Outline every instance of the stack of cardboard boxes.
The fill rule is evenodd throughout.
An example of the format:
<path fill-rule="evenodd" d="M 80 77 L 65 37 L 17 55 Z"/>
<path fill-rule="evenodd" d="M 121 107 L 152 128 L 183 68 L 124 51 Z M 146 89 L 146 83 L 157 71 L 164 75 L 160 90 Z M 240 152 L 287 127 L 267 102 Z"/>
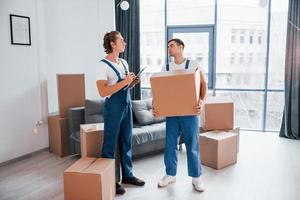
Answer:
<path fill-rule="evenodd" d="M 216 169 L 220 169 L 235 163 L 237 162 L 237 156 L 239 145 L 239 127 L 234 128 L 234 105 L 232 101 L 228 98 L 222 97 L 207 97 L 205 104 L 202 111 L 201 116 L 200 144 L 201 160 L 202 164 Z"/>
<path fill-rule="evenodd" d="M 64 172 L 64 194 L 66 200 L 79 200 L 83 199 L 94 200 L 110 200 L 114 199 L 115 195 L 115 159 L 111 159 L 99 158 L 101 154 L 103 138 L 104 123 L 95 123 L 93 124 L 84 124 L 80 125 L 81 145 L 81 158 L 71 166 Z"/>
<path fill-rule="evenodd" d="M 112 200 L 115 196 L 115 160 L 113 159 L 95 158 L 101 156 L 101 149 L 103 133 L 103 124 L 88 124 L 83 126 L 82 124 L 81 131 L 82 158 L 77 161 L 67 169 L 64 172 L 64 196 L 66 200 L 78 200 L 82 199 L 97 200 Z M 57 85 L 59 112 L 48 115 L 49 143 L 49 151 L 54 154 L 61 157 L 69 155 L 69 141 L 68 118 L 68 109 L 71 107 L 84 106 L 85 98 L 85 83 L 84 74 L 61 74 L 57 76 Z"/>
<path fill-rule="evenodd" d="M 71 107 L 80 106 L 84 106 L 85 96 L 85 83 L 84 74 L 57 74 L 57 82 L 58 100 L 59 110 L 58 112 L 49 114 L 48 119 L 49 146 L 49 151 L 54 154 L 61 157 L 69 155 L 69 141 L 68 118 L 68 109 Z"/>
<path fill-rule="evenodd" d="M 234 107 L 233 103 L 230 99 L 219 97 L 208 97 L 201 114 L 201 123 L 202 129 L 200 137 L 200 142 L 201 160 L 202 164 L 216 169 L 220 169 L 236 162 L 237 158 L 239 135 L 239 128 L 234 128 Z M 153 74 L 150 80 L 152 91 L 154 107 L 158 116 L 170 117 L 171 116 L 184 116 L 197 114 L 196 109 L 200 93 L 200 74 L 198 70 L 194 69 L 188 70 L 181 70 L 166 72 L 161 72 Z"/>

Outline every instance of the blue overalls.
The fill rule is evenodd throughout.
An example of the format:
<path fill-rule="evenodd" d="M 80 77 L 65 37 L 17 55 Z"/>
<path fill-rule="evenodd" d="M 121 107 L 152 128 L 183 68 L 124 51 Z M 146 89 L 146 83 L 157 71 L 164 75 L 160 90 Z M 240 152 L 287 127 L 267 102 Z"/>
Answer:
<path fill-rule="evenodd" d="M 120 153 L 120 157 L 122 169 L 122 178 L 133 177 L 132 170 L 132 153 L 131 149 L 132 133 L 132 129 L 133 123 L 132 119 L 131 102 L 130 94 L 129 89 L 122 89 L 110 96 L 105 99 L 104 112 L 104 138 L 102 150 L 102 158 L 116 158 L 116 148 L 118 147 Z M 111 63 L 104 59 L 100 61 L 105 63 L 112 68 L 118 77 L 118 82 L 123 80 L 120 75 L 120 73 Z M 121 62 L 125 70 L 125 74 L 128 75 L 128 72 L 122 60 Z M 116 180 L 119 181 L 118 179 L 120 178 L 118 172 L 116 172 Z"/>
<path fill-rule="evenodd" d="M 184 140 L 185 144 L 187 153 L 188 175 L 192 177 L 199 177 L 201 174 L 201 169 L 199 149 L 199 123 L 197 115 L 193 115 L 189 116 L 184 116 L 166 117 L 166 139 L 164 155 L 164 161 L 166 169 L 166 174 L 168 175 L 175 176 L 177 171 L 177 157 L 178 147 L 177 149 L 179 137 L 182 133 Z M 185 69 L 188 69 L 189 64 L 189 60 L 187 60 L 185 65 Z M 169 71 L 169 63 L 166 66 L 166 71 Z"/>

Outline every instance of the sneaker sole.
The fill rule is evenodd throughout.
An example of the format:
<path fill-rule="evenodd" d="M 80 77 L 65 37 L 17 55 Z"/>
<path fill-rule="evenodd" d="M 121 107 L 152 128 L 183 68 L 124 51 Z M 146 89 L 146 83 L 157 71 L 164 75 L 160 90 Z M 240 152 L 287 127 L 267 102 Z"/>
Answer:
<path fill-rule="evenodd" d="M 204 192 L 206 190 L 202 189 L 197 189 L 195 185 L 193 183 L 192 186 L 193 184 L 193 189 L 198 192 Z"/>
<path fill-rule="evenodd" d="M 161 188 L 165 187 L 171 184 L 176 182 L 176 180 L 174 180 L 165 185 L 162 185 L 158 184 L 158 187 Z"/>

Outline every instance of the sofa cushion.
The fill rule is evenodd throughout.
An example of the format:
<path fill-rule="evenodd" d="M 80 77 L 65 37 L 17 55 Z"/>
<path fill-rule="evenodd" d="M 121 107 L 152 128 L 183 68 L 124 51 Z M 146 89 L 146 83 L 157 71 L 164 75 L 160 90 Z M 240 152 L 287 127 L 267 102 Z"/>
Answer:
<path fill-rule="evenodd" d="M 159 123 L 165 121 L 165 118 L 163 117 L 155 118 L 152 113 L 152 99 L 147 99 L 143 100 L 136 100 L 132 101 L 132 110 L 135 117 L 135 118 L 140 126 L 148 125 L 150 124 Z"/>
<path fill-rule="evenodd" d="M 103 115 L 104 107 L 104 99 L 100 99 L 102 100 L 86 100 L 85 103 L 85 123 L 103 123 L 104 121 Z"/>
<path fill-rule="evenodd" d="M 132 146 L 139 145 L 146 143 L 148 143 L 152 141 L 156 141 L 160 139 L 164 139 L 165 137 L 165 122 L 160 122 L 162 123 L 158 123 L 149 125 L 142 126 L 138 128 L 133 128 L 132 133 Z"/>

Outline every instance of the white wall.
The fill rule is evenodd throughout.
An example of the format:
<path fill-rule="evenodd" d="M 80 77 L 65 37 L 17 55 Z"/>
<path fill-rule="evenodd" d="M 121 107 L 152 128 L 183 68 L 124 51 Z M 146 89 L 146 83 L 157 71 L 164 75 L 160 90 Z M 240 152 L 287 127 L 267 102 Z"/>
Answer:
<path fill-rule="evenodd" d="M 102 45 L 102 38 L 105 32 L 114 29 L 114 7 L 113 0 L 5 0 L 0 0 L 0 111 L 0 163 L 48 147 L 47 116 L 48 112 L 57 111 L 56 78 L 57 73 L 86 73 L 86 97 L 92 99 L 99 98 L 95 84 L 95 69 L 100 58 L 104 55 Z M 15 14 L 29 16 L 31 21 L 31 33 L 32 45 L 28 46 L 10 45 L 9 14 Z M 38 134 L 32 134 L 37 120 L 43 120 L 44 124 L 38 127 Z"/>
<path fill-rule="evenodd" d="M 63 0 L 45 1 L 45 17 L 47 45 L 47 68 L 48 86 L 49 112 L 54 112 L 58 110 L 57 103 L 56 76 L 57 73 L 85 73 L 86 83 L 86 97 L 93 99 L 99 98 L 96 87 L 95 80 L 95 68 L 101 57 L 104 56 L 102 45 L 102 38 L 105 32 L 114 29 L 114 18 L 112 0 Z M 100 6 L 101 12 L 98 12 Z"/>

